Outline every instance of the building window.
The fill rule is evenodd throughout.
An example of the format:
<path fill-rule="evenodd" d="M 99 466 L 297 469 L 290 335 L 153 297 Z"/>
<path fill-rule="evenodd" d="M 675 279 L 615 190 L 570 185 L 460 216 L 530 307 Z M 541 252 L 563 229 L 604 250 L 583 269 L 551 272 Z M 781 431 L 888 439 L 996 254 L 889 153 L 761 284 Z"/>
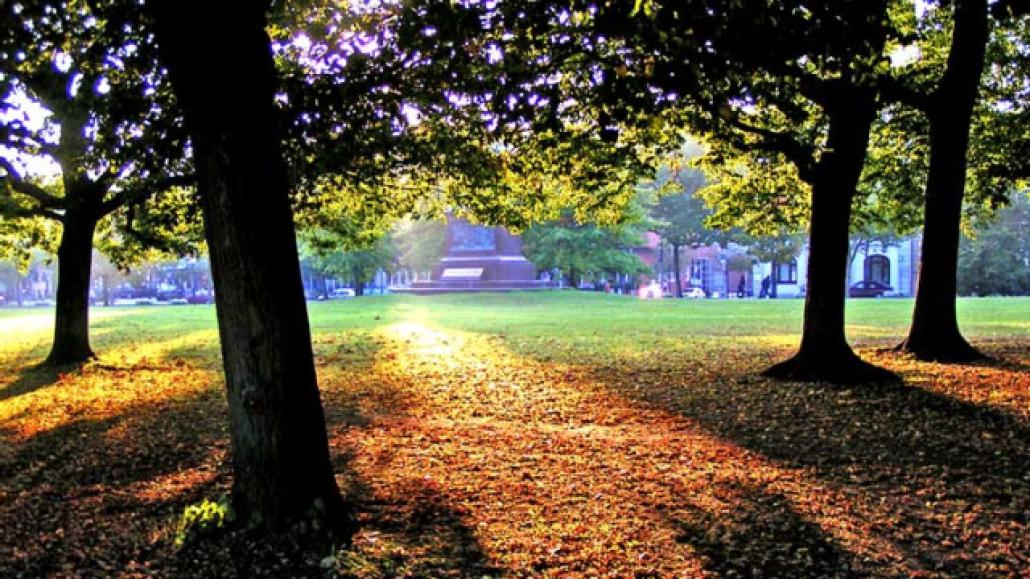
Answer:
<path fill-rule="evenodd" d="M 791 261 L 777 264 L 777 279 L 779 283 L 788 284 L 797 284 L 797 262 L 793 258 Z"/>
<path fill-rule="evenodd" d="M 886 285 L 890 285 L 890 261 L 886 256 L 880 255 L 874 255 L 865 258 L 865 281 L 872 281 L 882 283 Z"/>
<path fill-rule="evenodd" d="M 706 289 L 707 289 L 708 272 L 709 266 L 707 259 L 692 259 L 691 264 L 690 277 L 691 283 L 699 284 Z"/>

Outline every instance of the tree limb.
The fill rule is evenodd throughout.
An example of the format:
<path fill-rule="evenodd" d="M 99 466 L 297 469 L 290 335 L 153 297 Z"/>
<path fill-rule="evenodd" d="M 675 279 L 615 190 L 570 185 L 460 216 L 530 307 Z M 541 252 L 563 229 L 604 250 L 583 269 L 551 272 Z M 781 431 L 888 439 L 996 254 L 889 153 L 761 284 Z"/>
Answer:
<path fill-rule="evenodd" d="M 121 190 L 105 201 L 100 204 L 100 215 L 104 216 L 130 203 L 137 203 L 145 200 L 159 192 L 164 191 L 176 186 L 185 186 L 194 183 L 196 179 L 196 175 L 192 173 L 167 177 L 154 182 L 143 183 L 137 186 Z"/>
<path fill-rule="evenodd" d="M 43 207 L 25 207 L 10 203 L 0 204 L 0 214 L 10 217 L 19 218 L 30 218 L 41 217 L 59 221 L 63 220 L 63 215 L 55 210 Z"/>
<path fill-rule="evenodd" d="M 0 167 L 8 174 L 5 179 L 13 190 L 29 197 L 36 201 L 42 208 L 55 209 L 63 209 L 63 199 L 53 195 L 42 188 L 25 180 L 8 159 L 0 156 Z"/>
<path fill-rule="evenodd" d="M 815 164 L 815 159 L 810 147 L 802 143 L 789 134 L 748 124 L 739 119 L 736 114 L 718 115 L 721 119 L 732 127 L 739 130 L 761 137 L 763 147 L 784 154 L 797 168 L 800 176 L 804 179 L 811 174 Z"/>
<path fill-rule="evenodd" d="M 877 78 L 876 87 L 882 99 L 888 102 L 893 102 L 903 104 L 924 112 L 926 112 L 931 108 L 932 102 L 932 96 L 913 89 L 894 77 L 888 75 L 884 75 Z"/>

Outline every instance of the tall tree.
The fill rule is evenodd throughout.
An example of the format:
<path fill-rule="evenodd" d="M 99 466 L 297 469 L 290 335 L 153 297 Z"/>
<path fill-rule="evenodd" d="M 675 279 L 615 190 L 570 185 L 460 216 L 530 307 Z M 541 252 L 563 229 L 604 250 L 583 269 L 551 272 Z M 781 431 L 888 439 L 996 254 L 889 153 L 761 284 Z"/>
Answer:
<path fill-rule="evenodd" d="M 924 227 L 919 278 L 911 327 L 899 349 L 922 359 L 949 362 L 966 362 L 983 356 L 961 335 L 956 315 L 957 273 L 961 217 L 966 187 L 970 139 L 992 28 L 1012 24 L 1026 28 L 1025 19 L 1030 7 L 1021 1 L 954 0 L 939 3 L 923 21 L 925 43 L 920 47 L 931 54 L 947 52 L 942 73 L 938 62 L 904 71 L 900 77 L 886 77 L 883 89 L 887 96 L 914 108 L 925 114 L 929 127 L 929 164 L 925 193 Z M 951 31 L 949 48 L 934 45 L 943 43 L 942 29 Z M 1022 81 L 1016 80 L 1017 89 L 1025 94 L 1026 69 L 1023 65 Z M 1025 61 L 1026 37 L 1016 41 L 1022 44 Z M 1025 109 L 1025 103 L 1015 102 L 1016 108 Z M 1012 111 L 984 111 L 1008 115 Z"/>
<path fill-rule="evenodd" d="M 0 216 L 20 221 L 26 230 L 33 228 L 33 218 L 46 218 L 62 225 L 58 247 L 58 280 L 54 338 L 46 363 L 59 365 L 80 363 L 94 356 L 89 340 L 88 323 L 91 257 L 98 223 L 119 211 L 126 235 L 134 232 L 133 217 L 141 204 L 173 187 L 190 184 L 192 177 L 182 152 L 184 142 L 168 100 L 168 90 L 137 14 L 107 2 L 73 3 L 60 7 L 34 3 L 7 3 L 0 7 L 0 44 L 0 101 L 5 113 L 0 120 Z M 23 163 L 30 158 L 51 160 L 61 173 L 59 181 L 47 183 L 25 174 Z"/>
<path fill-rule="evenodd" d="M 440 261 L 444 254 L 446 227 L 444 221 L 434 220 L 403 220 L 397 224 L 390 234 L 397 251 L 397 261 L 400 268 L 406 269 L 413 273 L 430 272 Z"/>
<path fill-rule="evenodd" d="M 391 236 L 383 235 L 374 241 L 359 247 L 340 239 L 328 230 L 306 232 L 305 239 L 306 255 L 304 261 L 312 269 L 326 276 L 345 279 L 351 281 L 356 296 L 363 296 L 367 285 L 380 270 L 390 271 L 396 262 L 395 255 L 396 251 Z"/>
<path fill-rule="evenodd" d="M 541 270 L 558 269 L 567 276 L 572 287 L 577 287 L 587 275 L 626 274 L 633 276 L 647 273 L 651 270 L 639 257 L 630 251 L 632 247 L 639 246 L 641 241 L 639 227 L 627 224 L 604 227 L 588 223 L 577 223 L 571 213 L 567 213 L 562 219 L 532 226 L 524 235 L 524 251 L 528 259 Z"/>
<path fill-rule="evenodd" d="M 266 24 L 267 2 L 232 3 L 156 0 L 148 4 L 161 54 L 190 133 L 217 301 L 217 314 L 228 397 L 234 473 L 232 503 L 243 524 L 255 530 L 274 531 L 301 527 L 337 533 L 347 538 L 354 524 L 341 496 L 331 466 L 324 417 L 318 391 L 289 195 L 289 183 L 281 145 L 275 103 L 278 80 Z"/>
<path fill-rule="evenodd" d="M 707 226 L 706 220 L 711 212 L 696 192 L 704 186 L 705 178 L 701 171 L 684 167 L 671 170 L 665 168 L 659 171 L 656 183 L 660 186 L 665 181 L 670 181 L 672 191 L 659 197 L 651 209 L 650 216 L 654 222 L 653 229 L 661 237 L 663 241 L 671 246 L 676 288 L 675 297 L 683 298 L 682 273 L 680 263 L 681 249 L 685 247 L 698 247 L 712 243 L 719 239 L 719 232 Z"/>

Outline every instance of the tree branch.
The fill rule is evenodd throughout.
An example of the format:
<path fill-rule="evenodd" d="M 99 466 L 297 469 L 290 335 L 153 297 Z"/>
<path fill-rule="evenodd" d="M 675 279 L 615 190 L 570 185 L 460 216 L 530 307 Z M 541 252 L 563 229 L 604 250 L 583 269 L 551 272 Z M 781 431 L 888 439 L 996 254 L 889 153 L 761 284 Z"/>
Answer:
<path fill-rule="evenodd" d="M 928 111 L 931 107 L 932 101 L 932 96 L 915 90 L 905 84 L 895 77 L 887 75 L 883 75 L 878 78 L 876 82 L 876 87 L 880 97 L 888 102 L 898 103 L 903 104 L 924 112 Z"/>
<path fill-rule="evenodd" d="M 159 192 L 164 191 L 176 186 L 185 186 L 194 183 L 196 179 L 196 174 L 190 173 L 182 175 L 171 176 L 154 182 L 144 183 L 137 186 L 119 191 L 100 205 L 100 215 L 104 216 L 128 204 L 141 202 L 145 200 Z"/>
<path fill-rule="evenodd" d="M 787 133 L 755 126 L 744 122 L 735 114 L 719 115 L 721 119 L 732 127 L 739 130 L 761 137 L 763 147 L 784 154 L 797 168 L 800 176 L 804 179 L 811 174 L 815 164 L 815 159 L 811 147 L 805 145 Z"/>
<path fill-rule="evenodd" d="M 0 156 L 0 166 L 7 174 L 6 180 L 14 191 L 30 197 L 38 203 L 42 208 L 57 209 L 63 209 L 63 200 L 59 197 L 54 196 L 40 187 L 24 180 L 22 176 L 8 159 Z"/>
<path fill-rule="evenodd" d="M 51 219 L 56 221 L 60 221 L 64 218 L 62 214 L 52 209 L 41 207 L 25 207 L 12 203 L 8 198 L 7 203 L 0 203 L 0 214 L 10 217 L 19 218 L 30 218 L 41 217 Z"/>

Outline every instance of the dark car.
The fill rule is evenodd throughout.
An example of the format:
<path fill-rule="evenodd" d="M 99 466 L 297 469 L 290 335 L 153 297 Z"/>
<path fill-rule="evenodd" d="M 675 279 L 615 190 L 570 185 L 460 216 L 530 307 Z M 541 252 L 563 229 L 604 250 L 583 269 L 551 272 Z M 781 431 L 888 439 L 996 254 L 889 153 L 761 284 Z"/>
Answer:
<path fill-rule="evenodd" d="M 852 285 L 849 289 L 849 296 L 853 298 L 876 297 L 880 297 L 889 292 L 893 292 L 893 288 L 886 284 L 876 281 L 861 281 Z"/>

